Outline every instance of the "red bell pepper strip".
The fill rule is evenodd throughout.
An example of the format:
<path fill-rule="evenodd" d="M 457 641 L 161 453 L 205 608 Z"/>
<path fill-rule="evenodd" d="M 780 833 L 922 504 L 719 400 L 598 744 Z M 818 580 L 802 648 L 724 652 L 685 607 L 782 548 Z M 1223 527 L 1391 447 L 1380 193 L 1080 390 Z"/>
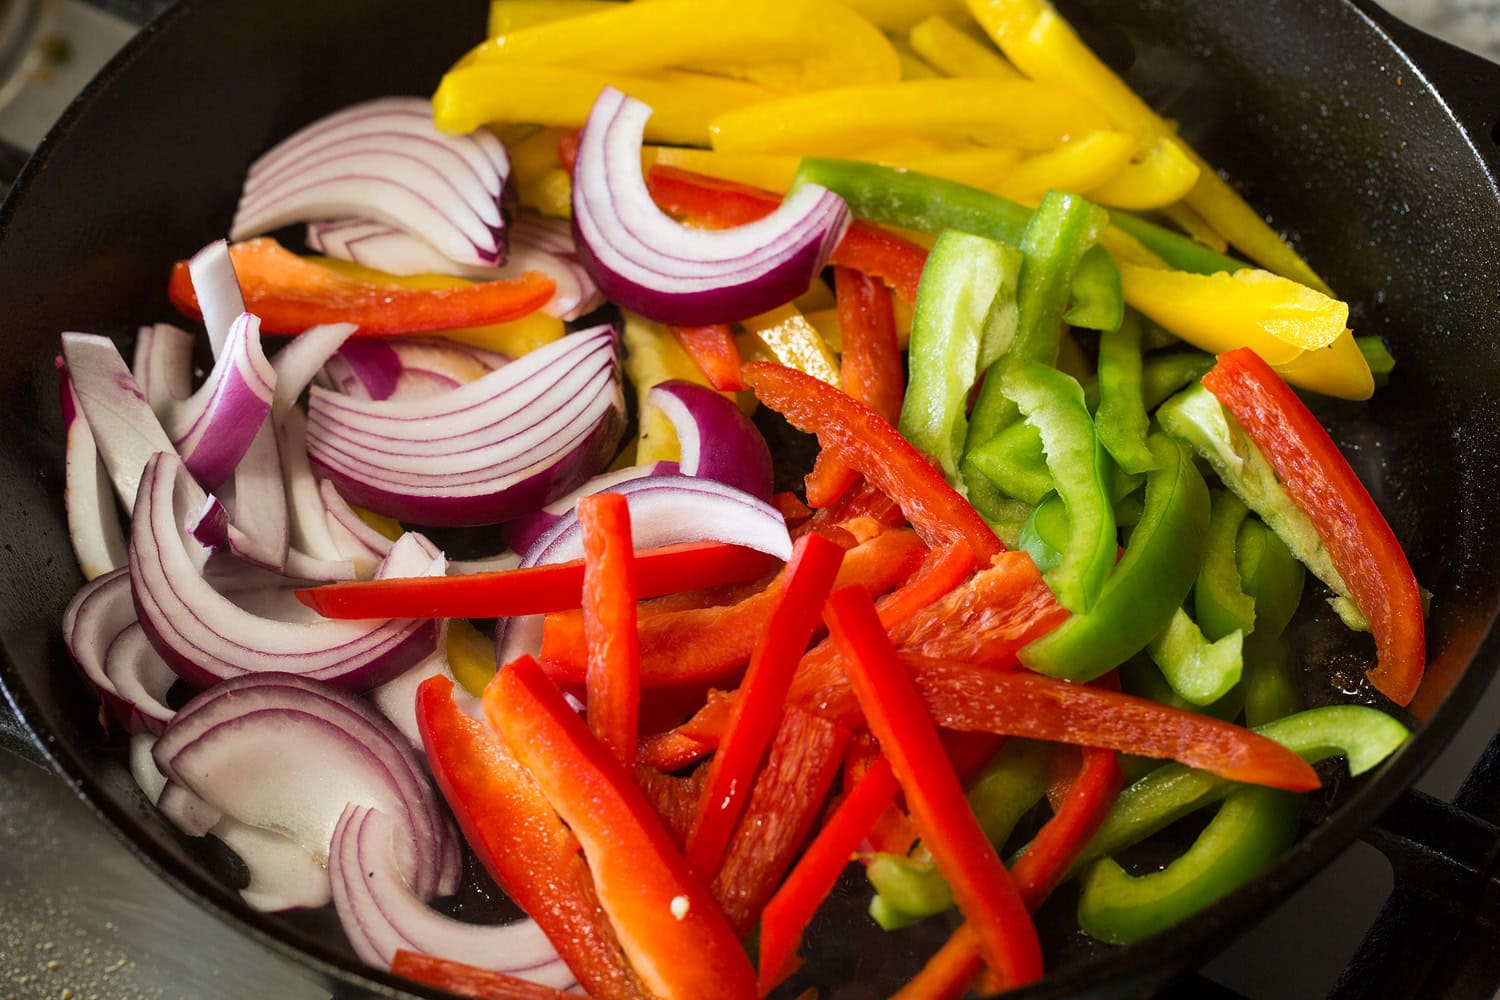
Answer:
<path fill-rule="evenodd" d="M 760 991 L 763 996 L 781 980 L 808 924 L 881 814 L 894 801 L 900 787 L 889 761 L 882 756 L 846 795 L 763 910 L 760 928 L 759 969 Z"/>
<path fill-rule="evenodd" d="M 431 772 L 474 854 L 512 900 L 535 919 L 589 995 L 602 998 L 644 998 L 650 995 L 622 955 L 620 943 L 601 905 L 587 866 L 578 853 L 578 844 L 531 775 L 514 758 L 495 734 L 460 710 L 452 699 L 453 681 L 441 676 L 428 679 L 418 689 L 416 700 L 417 721 Z"/>
<path fill-rule="evenodd" d="M 653 199 L 661 209 L 703 228 L 729 228 L 749 224 L 774 212 L 783 202 L 781 194 L 665 165 L 655 165 L 648 171 L 647 184 Z M 833 265 L 847 267 L 884 280 L 907 304 L 914 304 L 927 253 L 923 247 L 880 227 L 857 220 L 852 223 L 830 258 Z"/>
<path fill-rule="evenodd" d="M 715 878 L 710 887 L 732 925 L 742 936 L 754 926 L 768 900 L 772 897 L 811 830 L 835 780 L 851 734 L 846 728 L 793 706 L 785 712 Z"/>
<path fill-rule="evenodd" d="M 642 686 L 646 689 L 703 687 L 737 679 L 765 629 L 785 581 L 785 575 L 763 591 L 734 605 L 654 613 L 643 609 L 639 616 Z M 849 550 L 839 571 L 839 586 L 859 585 L 878 595 L 902 584 L 916 569 L 926 550 L 910 531 L 888 531 Z M 586 652 L 580 612 L 570 611 L 546 615 L 541 661 L 551 677 L 564 686 L 582 685 L 586 672 Z"/>
<path fill-rule="evenodd" d="M 890 293 L 883 283 L 856 270 L 840 267 L 835 269 L 835 290 L 842 338 L 841 375 L 846 392 L 894 425 L 899 418 L 904 394 L 904 375 Z M 825 453 L 820 453 L 813 471 L 807 478 L 806 485 L 809 505 L 819 508 L 826 507 L 843 496 L 858 478 L 858 473 Z"/>
<path fill-rule="evenodd" d="M 792 492 L 780 492 L 773 495 L 770 502 L 783 515 L 789 530 L 795 530 L 807 522 L 813 515 L 813 511 Z"/>
<path fill-rule="evenodd" d="M 826 616 L 831 634 L 843 654 L 849 676 L 871 730 L 878 739 L 899 780 L 912 818 L 935 862 L 950 883 L 958 909 L 974 926 L 982 955 L 1006 986 L 1017 986 L 1040 978 L 1043 972 L 1040 941 L 1021 896 L 971 810 L 930 717 L 907 670 L 897 655 L 867 595 L 844 589 L 829 599 Z"/>
<path fill-rule="evenodd" d="M 757 362 L 745 365 L 745 376 L 761 403 L 778 412 L 801 431 L 817 434 L 821 446 L 842 462 L 863 474 L 869 482 L 895 501 L 929 547 L 936 548 L 961 540 L 968 542 L 981 562 L 1005 550 L 1003 545 L 973 507 L 946 482 L 941 473 L 887 421 L 840 390 L 801 372 L 771 363 Z"/>
<path fill-rule="evenodd" d="M 706 881 L 713 878 L 749 793 L 755 773 L 780 720 L 791 679 L 818 626 L 821 609 L 833 587 L 844 556 L 843 548 L 812 532 L 797 540 L 774 606 L 757 643 L 721 745 L 709 764 L 709 773 L 686 850 L 689 863 Z"/>
<path fill-rule="evenodd" d="M 558 137 L 557 150 L 560 165 L 571 175 L 573 171 L 581 139 L 582 128 L 576 128 L 565 131 Z"/>
<path fill-rule="evenodd" d="M 897 503 L 879 489 L 862 478 L 859 483 L 847 492 L 835 503 L 818 511 L 813 517 L 817 523 L 839 524 L 858 517 L 868 517 L 888 527 L 899 527 L 907 524 L 905 516 Z"/>
<path fill-rule="evenodd" d="M 701 768 L 686 776 L 676 776 L 646 767 L 636 767 L 635 772 L 637 782 L 653 809 L 661 819 L 675 845 L 680 849 L 684 846 L 694 818 L 707 770 Z"/>
<path fill-rule="evenodd" d="M 637 632 L 634 554 L 627 498 L 619 494 L 603 493 L 581 498 L 577 507 L 584 550 L 583 623 L 588 648 L 587 687 L 587 715 L 591 729 L 628 767 L 634 764 L 639 727 L 640 657 Z"/>
<path fill-rule="evenodd" d="M 390 969 L 395 975 L 461 996 L 484 1000 L 569 1000 L 569 995 L 559 990 L 501 973 L 398 948 Z"/>
<path fill-rule="evenodd" d="M 543 613 L 582 607 L 584 560 L 577 560 L 522 569 L 440 577 L 406 578 L 338 583 L 296 590 L 297 599 L 325 617 L 341 619 L 426 618 L 484 618 Z M 735 545 L 712 542 L 674 545 L 638 552 L 635 561 L 638 596 L 648 597 L 756 579 L 780 563 L 774 556 Z"/>
<path fill-rule="evenodd" d="M 626 768 L 593 735 L 532 658 L 524 657 L 500 669 L 483 696 L 486 715 L 518 761 L 533 774 L 539 787 L 578 840 L 592 874 L 599 899 L 633 968 L 651 992 L 665 1000 L 696 1000 L 703 997 L 750 998 L 755 995 L 755 974 L 734 932 L 701 882 L 696 878 Z"/>
<path fill-rule="evenodd" d="M 527 272 L 516 278 L 438 289 L 418 289 L 370 283 L 347 277 L 283 249 L 275 240 L 265 237 L 231 245 L 230 254 L 248 311 L 260 318 L 262 332 L 272 334 L 299 334 L 317 324 L 345 322 L 357 324 L 354 336 L 377 337 L 448 330 L 506 322 L 528 315 L 544 306 L 555 292 L 555 283 L 541 272 Z M 201 312 L 186 261 L 178 261 L 171 272 L 168 293 L 173 305 L 185 314 L 201 320 Z"/>
<path fill-rule="evenodd" d="M 1248 729 L 1144 699 L 1021 671 L 1003 671 L 954 660 L 940 660 L 901 654 L 936 724 L 954 730 L 975 730 L 1047 741 L 1112 749 L 1140 756 L 1172 759 L 1234 781 L 1304 792 L 1319 787 L 1319 778 L 1305 760 L 1285 747 Z"/>
<path fill-rule="evenodd" d="M 713 389 L 723 392 L 742 391 L 745 387 L 741 370 L 742 358 L 731 328 L 725 325 L 707 325 L 688 327 L 669 327 L 678 342 L 695 363 Z"/>
<path fill-rule="evenodd" d="M 1268 460 L 1291 499 L 1312 522 L 1361 613 L 1367 618 L 1377 646 L 1377 664 L 1366 673 L 1373 687 L 1399 705 L 1407 706 L 1415 695 L 1426 667 L 1425 634 L 1420 591 L 1406 556 L 1383 515 L 1324 427 L 1273 369 L 1247 347 L 1220 355 L 1216 366 L 1202 379 L 1204 385 L 1228 410 Z"/>

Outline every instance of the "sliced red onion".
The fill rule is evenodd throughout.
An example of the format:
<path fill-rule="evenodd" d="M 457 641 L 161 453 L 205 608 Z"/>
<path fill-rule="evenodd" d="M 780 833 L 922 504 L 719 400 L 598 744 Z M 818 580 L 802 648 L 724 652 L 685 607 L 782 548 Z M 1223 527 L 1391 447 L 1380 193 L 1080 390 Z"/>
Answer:
<path fill-rule="evenodd" d="M 163 423 L 192 475 L 209 490 L 228 480 L 244 456 L 271 408 L 276 381 L 275 372 L 262 350 L 258 318 L 244 312 L 234 320 L 212 372 L 197 392 L 174 407 Z"/>
<path fill-rule="evenodd" d="M 340 323 L 315 326 L 289 341 L 278 353 L 272 364 L 276 374 L 273 411 L 278 418 L 295 405 L 302 393 L 317 375 L 329 358 L 334 355 L 357 328 L 355 324 Z"/>
<path fill-rule="evenodd" d="M 610 491 L 625 496 L 631 517 L 632 539 L 637 550 L 688 542 L 715 541 L 745 546 L 785 560 L 790 557 L 792 545 L 783 515 L 767 502 L 716 481 L 679 475 L 661 475 L 625 481 Z M 564 515 L 531 545 L 521 561 L 523 567 L 563 562 L 583 557 L 582 534 L 575 509 Z M 505 664 L 524 654 L 534 655 L 540 651 L 544 616 L 536 615 L 502 619 L 497 625 L 498 662 Z"/>
<path fill-rule="evenodd" d="M 128 570 L 122 569 L 99 577 L 80 588 L 65 610 L 62 626 L 62 636 L 71 656 L 88 682 L 99 694 L 105 709 L 119 724 L 128 728 L 131 717 L 131 706 L 121 695 L 105 671 L 106 658 L 111 645 L 121 632 L 136 621 Z"/>
<path fill-rule="evenodd" d="M 608 299 L 648 318 L 669 324 L 692 325 L 735 322 L 772 309 L 805 293 L 828 260 L 850 221 L 848 208 L 840 197 L 817 185 L 803 185 L 770 216 L 747 225 L 718 231 L 686 228 L 656 207 L 645 184 L 640 159 L 644 128 L 652 109 L 608 86 L 595 102 L 583 131 L 575 163 L 572 196 L 574 230 L 580 259 Z"/>
<path fill-rule="evenodd" d="M 158 419 L 166 420 L 176 406 L 191 395 L 193 335 L 170 324 L 156 324 L 141 327 L 138 331 L 131 370 L 138 385 Z"/>
<path fill-rule="evenodd" d="M 299 676 L 276 674 L 256 674 L 235 678 L 198 695 L 176 715 L 153 748 L 154 760 L 170 780 L 164 798 L 176 784 L 212 808 L 241 822 L 285 836 L 320 861 L 326 859 L 334 827 L 347 804 L 372 805 L 393 818 L 401 831 L 396 843 L 400 870 L 420 897 L 428 898 L 444 880 L 448 839 L 453 836 L 434 791 L 409 748 L 391 726 L 361 700 Z"/>
<path fill-rule="evenodd" d="M 503 267 L 477 267 L 459 264 L 416 237 L 384 223 L 360 218 L 308 223 L 305 243 L 314 251 L 391 274 L 404 275 L 439 273 L 480 281 L 507 280 L 529 271 L 538 271 L 553 279 L 557 290 L 542 311 L 568 322 L 597 307 L 604 299 L 595 283 L 578 258 L 569 226 L 564 220 L 544 219 L 527 215 L 513 220 L 508 233 L 508 257 Z"/>
<path fill-rule="evenodd" d="M 334 481 L 346 499 L 370 510 L 417 524 L 467 526 L 497 523 L 542 506 L 579 485 L 614 453 L 624 426 L 624 405 L 613 331 L 605 326 L 562 338 L 474 382 L 432 398 L 364 402 L 314 386 L 309 404 L 308 451 L 314 471 Z"/>
<path fill-rule="evenodd" d="M 149 462 L 133 524 L 130 546 L 130 573 L 138 616 L 155 648 L 178 675 L 199 689 L 247 673 L 286 672 L 355 689 L 374 687 L 404 672 L 433 649 L 435 628 L 431 622 L 414 621 L 298 623 L 257 615 L 240 607 L 210 586 L 175 528 L 174 485 L 181 477 L 181 462 L 171 453 L 161 453 Z M 431 559 L 414 543 L 394 548 L 387 564 L 401 563 L 401 575 L 442 574 L 444 561 Z"/>
<path fill-rule="evenodd" d="M 313 558 L 332 561 L 348 561 L 348 556 L 330 534 L 319 489 L 319 482 L 313 474 L 306 453 L 306 417 L 300 408 L 293 407 L 275 421 L 282 472 L 289 513 L 290 542 L 293 546 Z M 350 563 L 349 571 L 353 574 L 354 566 Z"/>
<path fill-rule="evenodd" d="M 128 707 L 128 716 L 124 724 L 128 732 L 160 733 L 176 712 L 167 703 L 167 693 L 178 678 L 151 645 L 139 623 L 133 622 L 119 632 L 106 651 L 102 668 L 104 675 L 113 686 L 117 695 Z"/>
<path fill-rule="evenodd" d="M 648 391 L 645 402 L 661 411 L 671 423 L 679 441 L 682 474 L 716 480 L 763 500 L 769 500 L 773 490 L 772 462 L 770 451 L 762 435 L 734 401 L 707 387 L 682 380 L 670 380 L 655 385 Z"/>
<path fill-rule="evenodd" d="M 332 481 L 322 480 L 319 487 L 327 521 L 330 531 L 356 562 L 365 561 L 379 562 L 390 550 L 394 542 L 372 527 L 345 501 Z M 361 554 L 356 556 L 351 554 L 356 550 Z"/>
<path fill-rule="evenodd" d="M 98 451 L 93 434 L 79 407 L 72 382 L 60 359 L 60 398 L 66 437 L 64 498 L 70 540 L 81 571 L 86 579 L 92 580 L 125 566 L 125 541 L 108 474 Z"/>
<path fill-rule="evenodd" d="M 430 100 L 394 97 L 360 103 L 309 125 L 277 145 L 251 166 L 230 233 L 235 241 L 266 233 L 291 223 L 342 217 L 370 218 L 386 223 L 420 238 L 456 262 L 491 266 L 505 260 L 505 224 L 500 203 L 510 170 L 502 146 L 484 129 L 462 136 L 445 135 L 434 128 Z"/>
<path fill-rule="evenodd" d="M 373 967 L 389 968 L 397 951 L 403 949 L 504 973 L 558 988 L 570 988 L 576 981 L 537 924 L 526 918 L 504 925 L 474 925 L 455 920 L 431 910 L 403 879 L 393 847 L 399 827 L 384 813 L 366 806 L 351 804 L 337 822 L 329 852 L 329 869 L 335 909 L 357 954 Z"/>
<path fill-rule="evenodd" d="M 152 749 L 156 741 L 156 735 L 149 733 L 136 733 L 131 736 L 129 744 L 129 768 L 133 779 L 140 790 L 153 804 L 157 803 L 164 788 L 167 783 L 167 779 L 158 768 L 152 755 Z"/>
<path fill-rule="evenodd" d="M 221 239 L 210 243 L 189 259 L 189 272 L 199 304 L 213 353 L 216 358 L 221 354 L 233 322 L 238 316 L 246 311 L 245 304 L 226 240 Z"/>
<path fill-rule="evenodd" d="M 211 804 L 180 783 L 168 780 L 156 800 L 157 807 L 170 822 L 186 835 L 194 837 L 203 837 L 225 818 L 224 812 Z"/>
<path fill-rule="evenodd" d="M 574 510 L 582 497 L 610 491 L 623 483 L 652 476 L 675 474 L 679 472 L 678 462 L 660 461 L 641 465 L 630 466 L 589 479 L 582 486 L 536 511 L 523 515 L 508 523 L 505 528 L 507 541 L 514 550 L 521 553 L 528 551 L 538 538 L 565 515 Z"/>
<path fill-rule="evenodd" d="M 355 398 L 379 400 L 387 399 L 394 393 L 403 370 L 401 358 L 391 340 L 380 338 L 359 338 L 346 343 L 327 363 L 324 370 L 325 384 Z"/>

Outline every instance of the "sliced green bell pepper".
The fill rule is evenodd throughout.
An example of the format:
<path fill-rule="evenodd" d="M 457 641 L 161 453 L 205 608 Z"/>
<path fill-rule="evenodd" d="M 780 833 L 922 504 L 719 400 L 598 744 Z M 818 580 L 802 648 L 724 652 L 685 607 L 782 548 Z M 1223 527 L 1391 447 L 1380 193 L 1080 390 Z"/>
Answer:
<path fill-rule="evenodd" d="M 1036 505 L 1057 486 L 1048 465 L 1041 435 L 1033 425 L 1017 421 L 1006 427 L 981 447 L 969 452 L 966 460 L 1003 493 L 1029 505 Z"/>
<path fill-rule="evenodd" d="M 1256 602 L 1244 592 L 1236 560 L 1237 544 L 1241 528 L 1249 512 L 1243 502 L 1231 492 L 1219 490 L 1213 492 L 1210 518 L 1203 559 L 1194 587 L 1194 611 L 1198 625 L 1209 639 L 1217 640 L 1235 631 L 1247 634 L 1256 626 Z"/>
<path fill-rule="evenodd" d="M 1099 400 L 1096 417 L 1101 442 L 1121 469 L 1130 474 L 1143 474 L 1153 467 L 1153 459 L 1146 442 L 1149 420 L 1142 394 L 1141 326 L 1135 314 L 1128 314 L 1117 330 L 1101 333 L 1098 363 L 1098 384 Z"/>
<path fill-rule="evenodd" d="M 1244 642 L 1245 666 L 1242 681 L 1247 725 L 1259 726 L 1299 711 L 1303 707 L 1297 668 L 1281 636 L 1299 606 L 1306 572 L 1282 541 L 1259 521 L 1248 520 L 1238 529 L 1237 562 L 1246 593 L 1255 601 L 1256 626 Z"/>
<path fill-rule="evenodd" d="M 1354 338 L 1356 344 L 1369 367 L 1377 387 L 1388 384 L 1390 375 L 1396 363 L 1382 339 L 1377 336 L 1363 336 Z"/>
<path fill-rule="evenodd" d="M 1053 569 L 1061 559 L 1069 532 L 1069 524 L 1065 506 L 1060 497 L 1054 493 L 1045 496 L 1022 525 L 1019 547 L 1031 556 L 1038 569 L 1045 574 Z"/>
<path fill-rule="evenodd" d="M 1243 669 L 1242 632 L 1236 630 L 1211 643 L 1184 609 L 1177 608 L 1167 627 L 1146 646 L 1148 652 L 1172 690 L 1194 706 L 1208 705 L 1221 699 L 1239 682 Z"/>
<path fill-rule="evenodd" d="M 1117 228 L 1135 238 L 1174 269 L 1203 274 L 1237 271 L 1249 267 L 1245 263 L 1211 249 L 1188 237 L 1125 212 L 1110 211 L 1110 221 Z"/>
<path fill-rule="evenodd" d="M 1175 692 L 1167 682 L 1161 671 L 1148 656 L 1138 655 L 1127 661 L 1118 668 L 1122 689 L 1128 693 L 1177 708 L 1196 712 L 1226 721 L 1234 721 L 1243 709 L 1243 695 L 1239 687 L 1233 688 L 1215 702 L 1202 706 L 1195 706 Z M 1133 776 L 1137 779 L 1160 765 L 1148 758 L 1136 758 L 1144 762 L 1142 772 Z"/>
<path fill-rule="evenodd" d="M 1214 366 L 1216 360 L 1212 355 L 1197 351 L 1186 351 L 1148 357 L 1144 361 L 1142 371 L 1142 392 L 1143 404 L 1148 411 L 1153 410 L 1171 396 L 1190 384 L 1196 382 Z"/>
<path fill-rule="evenodd" d="M 1208 489 L 1184 448 L 1162 435 L 1154 433 L 1148 442 L 1158 467 L 1146 476 L 1144 513 L 1132 532 L 1125 553 L 1106 580 L 1098 600 L 1090 613 L 1072 616 L 1052 633 L 1023 647 L 1019 655 L 1024 666 L 1052 676 L 1086 683 L 1126 661 L 1166 627 L 1189 591 L 1196 576 L 1209 516 Z"/>
<path fill-rule="evenodd" d="M 1017 327 L 1016 290 L 1021 258 L 1019 252 L 989 239 L 949 229 L 938 239 L 927 259 L 918 290 L 909 343 L 909 381 L 898 424 L 900 432 L 918 448 L 937 459 L 951 485 L 959 484 L 959 463 L 968 428 L 967 409 L 969 395 L 980 373 L 1010 346 Z"/>

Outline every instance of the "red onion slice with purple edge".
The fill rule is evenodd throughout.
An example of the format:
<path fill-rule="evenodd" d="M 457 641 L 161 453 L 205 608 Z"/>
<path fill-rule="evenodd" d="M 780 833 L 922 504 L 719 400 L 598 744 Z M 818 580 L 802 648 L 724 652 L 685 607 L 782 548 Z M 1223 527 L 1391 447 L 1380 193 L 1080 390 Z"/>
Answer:
<path fill-rule="evenodd" d="M 661 411 L 672 424 L 680 445 L 680 466 L 683 474 L 718 481 L 763 500 L 770 500 L 773 488 L 772 457 L 763 436 L 735 402 L 712 389 L 683 380 L 670 380 L 657 384 L 648 391 L 645 402 Z"/>
<path fill-rule="evenodd" d="M 611 491 L 623 483 L 652 476 L 679 474 L 679 463 L 668 461 L 659 461 L 642 465 L 631 466 L 591 478 L 577 489 L 539 509 L 509 522 L 506 526 L 506 538 L 511 547 L 518 553 L 526 553 L 540 536 L 575 508 L 582 497 Z"/>
<path fill-rule="evenodd" d="M 86 579 L 92 580 L 123 567 L 126 560 L 125 540 L 110 480 L 91 430 L 80 408 L 66 367 L 59 358 L 60 399 L 66 440 L 64 498 L 69 537 L 80 569 Z"/>
<path fill-rule="evenodd" d="M 206 381 L 191 397 L 173 406 L 162 422 L 191 474 L 207 489 L 214 489 L 229 478 L 250 448 L 256 434 L 270 412 L 276 385 L 275 372 L 261 347 L 258 317 L 244 312 L 232 322 L 224 347 Z"/>
<path fill-rule="evenodd" d="M 645 124 L 651 113 L 650 107 L 607 86 L 596 100 L 582 134 L 573 173 L 573 222 L 579 258 L 609 300 L 650 319 L 679 326 L 736 322 L 777 307 L 805 293 L 828 260 L 849 223 L 849 211 L 842 198 L 817 185 L 803 185 L 769 216 L 747 225 L 721 230 L 692 229 L 677 222 L 656 207 L 645 184 L 640 159 Z"/>

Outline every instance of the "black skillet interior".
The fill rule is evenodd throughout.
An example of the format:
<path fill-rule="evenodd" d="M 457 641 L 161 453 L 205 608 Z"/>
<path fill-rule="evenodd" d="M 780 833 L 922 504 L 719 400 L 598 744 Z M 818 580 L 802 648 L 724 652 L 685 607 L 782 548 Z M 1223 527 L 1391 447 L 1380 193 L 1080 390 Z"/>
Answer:
<path fill-rule="evenodd" d="M 1495 641 L 1481 650 L 1500 599 L 1500 424 L 1493 388 L 1500 377 L 1500 201 L 1483 161 L 1495 162 L 1490 120 L 1457 122 L 1423 75 L 1357 7 L 1341 3 L 1198 4 L 1179 0 L 1096 0 L 1068 5 L 1087 37 L 1216 162 L 1224 164 L 1354 306 L 1360 333 L 1385 336 L 1399 363 L 1394 382 L 1372 405 L 1322 408 L 1413 557 L 1420 580 L 1434 592 L 1429 679 L 1413 709 L 1419 737 L 1398 759 L 1364 782 L 1346 782 L 1307 816 L 1317 824 L 1271 873 L 1172 933 L 1128 950 L 1097 948 L 1069 929 L 1066 897 L 1043 918 L 1053 975 L 1025 996 L 1132 994 L 1186 966 L 1322 866 L 1407 785 L 1440 747 L 1500 659 Z M 0 209 L 0 302 L 4 302 L 10 363 L 0 373 L 0 512 L 9 518 L 0 583 L 0 680 L 54 766 L 140 855 L 182 891 L 338 987 L 394 996 L 396 980 L 361 969 L 326 914 L 282 919 L 251 913 L 225 883 L 235 872 L 206 842 L 186 840 L 157 818 L 132 787 L 119 743 L 106 743 L 56 634 L 61 612 L 78 583 L 61 515 L 61 434 L 52 361 L 63 328 L 124 335 L 140 322 L 172 316 L 162 293 L 167 265 L 225 231 L 245 166 L 274 140 L 323 112 L 378 93 L 427 93 L 444 66 L 482 34 L 481 0 L 416 3 L 392 0 L 187 0 L 146 31 L 71 110 Z M 819 918 L 808 978 L 847 984 L 825 996 L 868 996 L 891 987 L 942 931 L 876 939 L 852 894 Z M 1332 643 L 1311 599 L 1299 634 L 1310 700 L 1376 700 L 1359 677 L 1367 646 Z M 1479 100 L 1500 75 L 1490 66 L 1488 77 L 1462 78 L 1460 102 Z M 1459 60 L 1444 65 L 1479 75 L 1484 64 Z"/>

